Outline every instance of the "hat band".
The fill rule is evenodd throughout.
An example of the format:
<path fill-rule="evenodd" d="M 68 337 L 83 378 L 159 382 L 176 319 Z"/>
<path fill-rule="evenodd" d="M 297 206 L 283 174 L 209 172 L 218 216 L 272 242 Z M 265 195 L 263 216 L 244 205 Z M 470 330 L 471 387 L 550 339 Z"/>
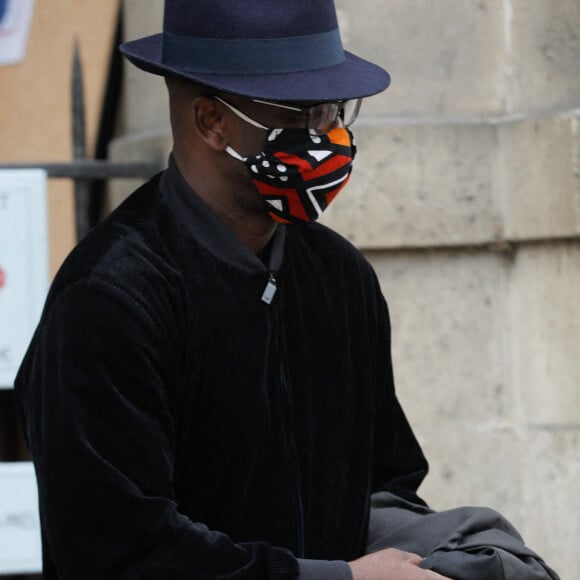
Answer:
<path fill-rule="evenodd" d="M 288 73 L 319 69 L 338 65 L 346 61 L 338 29 L 317 34 L 291 37 L 258 39 L 216 39 L 185 37 L 166 32 L 163 35 L 163 48 L 162 59 L 163 63 L 174 68 L 178 67 L 186 72 L 213 74 L 265 74 Z"/>

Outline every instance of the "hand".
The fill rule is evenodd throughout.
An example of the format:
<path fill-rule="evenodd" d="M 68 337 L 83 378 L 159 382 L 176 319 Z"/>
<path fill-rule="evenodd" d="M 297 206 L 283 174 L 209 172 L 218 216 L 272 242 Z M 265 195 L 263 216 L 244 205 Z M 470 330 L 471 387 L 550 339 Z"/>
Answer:
<path fill-rule="evenodd" d="M 349 563 L 353 576 L 353 580 L 453 580 L 429 570 L 425 570 L 419 567 L 421 557 L 415 554 L 395 549 L 389 548 L 367 555 Z"/>

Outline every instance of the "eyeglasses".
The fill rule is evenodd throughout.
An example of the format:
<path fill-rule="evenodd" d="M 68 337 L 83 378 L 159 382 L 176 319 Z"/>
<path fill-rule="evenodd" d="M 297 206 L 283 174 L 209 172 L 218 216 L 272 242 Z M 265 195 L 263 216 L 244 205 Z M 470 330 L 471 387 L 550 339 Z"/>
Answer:
<path fill-rule="evenodd" d="M 258 99 L 251 99 L 253 102 L 290 111 L 298 112 L 304 115 L 306 119 L 305 128 L 315 134 L 322 135 L 328 133 L 334 126 L 339 116 L 344 126 L 348 127 L 355 121 L 359 113 L 362 102 L 362 98 L 349 100 L 330 102 L 325 102 L 309 106 L 302 107 L 286 104 Z M 217 95 L 213 97 L 226 106 L 241 118 L 254 126 L 267 130 L 273 129 L 259 123 L 245 114 L 236 107 Z"/>

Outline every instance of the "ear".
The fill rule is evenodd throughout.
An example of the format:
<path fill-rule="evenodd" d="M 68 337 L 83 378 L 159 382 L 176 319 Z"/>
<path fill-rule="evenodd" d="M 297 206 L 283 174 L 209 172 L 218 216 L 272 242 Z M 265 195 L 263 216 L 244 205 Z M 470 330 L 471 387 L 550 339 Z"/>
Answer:
<path fill-rule="evenodd" d="M 200 96 L 194 99 L 192 103 L 193 124 L 201 139 L 205 142 L 207 146 L 216 151 L 224 151 L 228 143 L 228 129 L 226 119 L 223 115 L 223 109 L 218 101 L 209 97 Z"/>

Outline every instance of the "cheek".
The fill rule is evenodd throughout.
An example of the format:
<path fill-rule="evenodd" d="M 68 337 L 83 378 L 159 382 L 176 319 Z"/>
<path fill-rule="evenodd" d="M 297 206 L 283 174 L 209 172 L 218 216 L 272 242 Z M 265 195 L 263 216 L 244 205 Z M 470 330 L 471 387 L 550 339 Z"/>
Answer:
<path fill-rule="evenodd" d="M 260 153 L 264 150 L 264 146 L 267 136 L 267 131 L 256 128 L 251 128 L 251 129 L 240 131 L 236 136 L 236 144 L 231 145 L 243 156 L 254 156 Z"/>

